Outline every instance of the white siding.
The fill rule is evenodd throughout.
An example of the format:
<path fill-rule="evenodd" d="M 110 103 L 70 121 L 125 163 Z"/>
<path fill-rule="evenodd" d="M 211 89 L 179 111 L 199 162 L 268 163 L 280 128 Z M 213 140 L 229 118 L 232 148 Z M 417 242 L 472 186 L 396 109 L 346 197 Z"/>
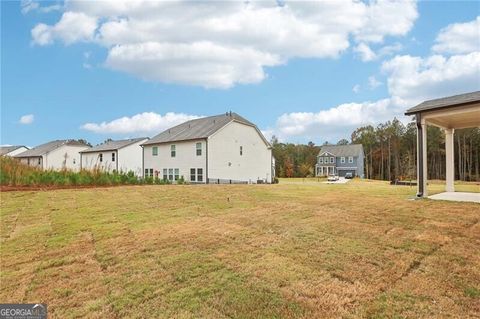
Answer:
<path fill-rule="evenodd" d="M 18 158 L 20 159 L 20 163 L 34 167 L 39 168 L 43 168 L 43 157 L 30 157 L 26 158 Z M 39 161 L 40 158 L 40 163 Z"/>
<path fill-rule="evenodd" d="M 190 181 L 190 168 L 203 168 L 203 180 L 205 181 L 206 176 L 205 172 L 206 168 L 206 145 L 205 140 L 194 140 L 192 141 L 183 141 L 165 144 L 151 145 L 144 146 L 144 169 L 153 169 L 154 173 L 157 172 L 159 178 L 163 178 L 163 169 L 179 169 L 179 175 L 184 177 L 185 181 Z M 196 155 L 196 143 L 202 143 L 202 154 L 199 156 Z M 171 157 L 171 145 L 176 145 L 176 157 Z M 158 147 L 158 155 L 152 155 L 152 147 Z"/>
<path fill-rule="evenodd" d="M 82 153 L 82 169 L 92 170 L 98 168 L 99 170 L 111 172 L 117 169 L 117 151 L 113 150 L 113 151 L 92 152 L 86 153 Z M 115 155 L 115 161 L 112 161 L 112 153 L 116 154 Z M 102 162 L 100 162 L 100 153 L 103 157 Z"/>
<path fill-rule="evenodd" d="M 10 152 L 4 155 L 9 156 L 14 156 L 19 154 L 27 150 L 28 150 L 28 148 L 21 146 L 23 147 L 21 147 Z"/>
<path fill-rule="evenodd" d="M 66 145 L 62 145 L 62 146 L 48 153 L 43 156 L 43 169 L 51 169 L 58 170 L 66 168 L 77 172 L 80 168 L 80 156 L 79 152 L 90 147 L 87 146 L 80 146 Z"/>
<path fill-rule="evenodd" d="M 256 183 L 258 179 L 270 183 L 272 180 L 272 155 L 271 150 L 254 127 L 236 122 L 231 122 L 208 138 L 208 178 L 213 179 L 229 179 L 241 181 L 246 181 Z M 243 147 L 243 154 L 240 156 L 240 147 Z"/>
<path fill-rule="evenodd" d="M 142 176 L 142 148 L 140 145 L 147 141 L 149 139 L 145 139 L 140 141 L 122 148 L 118 150 L 118 170 L 125 172 L 132 171 L 138 176 Z"/>

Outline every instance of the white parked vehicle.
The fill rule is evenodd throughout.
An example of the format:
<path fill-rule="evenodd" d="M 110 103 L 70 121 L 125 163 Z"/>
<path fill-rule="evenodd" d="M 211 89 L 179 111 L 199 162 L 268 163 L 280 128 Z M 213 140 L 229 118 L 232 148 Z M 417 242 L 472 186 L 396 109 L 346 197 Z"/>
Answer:
<path fill-rule="evenodd" d="M 327 179 L 327 181 L 337 181 L 339 180 L 339 176 L 334 174 L 330 174 Z"/>

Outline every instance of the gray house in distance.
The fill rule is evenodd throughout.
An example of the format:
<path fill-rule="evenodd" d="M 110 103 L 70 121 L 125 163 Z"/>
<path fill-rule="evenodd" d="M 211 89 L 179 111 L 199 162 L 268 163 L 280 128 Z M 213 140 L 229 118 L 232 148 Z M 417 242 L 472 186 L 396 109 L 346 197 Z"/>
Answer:
<path fill-rule="evenodd" d="M 364 177 L 364 155 L 363 146 L 360 144 L 352 144 L 350 145 L 325 145 L 321 147 L 319 154 L 317 157 L 317 163 L 315 168 L 316 176 L 327 176 L 330 174 L 335 174 L 343 178 L 347 172 L 352 173 L 353 176 Z"/>

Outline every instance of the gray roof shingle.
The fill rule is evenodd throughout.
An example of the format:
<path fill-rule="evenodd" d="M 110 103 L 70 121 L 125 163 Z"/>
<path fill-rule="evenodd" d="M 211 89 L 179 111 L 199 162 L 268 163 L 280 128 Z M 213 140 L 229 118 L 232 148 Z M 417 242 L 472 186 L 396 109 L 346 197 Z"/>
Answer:
<path fill-rule="evenodd" d="M 325 152 L 328 152 L 338 157 L 359 156 L 364 153 L 363 152 L 363 148 L 362 144 L 351 144 L 347 145 L 322 145 L 319 154 L 320 155 Z"/>
<path fill-rule="evenodd" d="M 39 157 L 64 145 L 77 146 L 83 146 L 87 147 L 89 146 L 85 144 L 77 141 L 71 140 L 56 140 L 43 144 L 39 145 L 31 149 L 14 156 L 15 157 Z"/>
<path fill-rule="evenodd" d="M 480 102 L 480 91 L 471 92 L 463 94 L 425 101 L 416 106 L 411 108 L 406 111 L 405 115 L 411 115 L 420 112 L 424 111 L 428 111 L 438 109 L 470 103 Z"/>
<path fill-rule="evenodd" d="M 0 147 L 0 156 L 5 155 L 13 151 L 19 149 L 17 148 L 26 147 L 22 145 L 18 145 L 16 146 L 4 146 Z"/>
<path fill-rule="evenodd" d="M 80 153 L 84 153 L 97 152 L 106 151 L 117 150 L 132 144 L 139 142 L 143 140 L 148 139 L 148 137 L 142 137 L 138 138 L 128 139 L 123 140 L 109 141 L 95 146 L 80 152 Z"/>
<path fill-rule="evenodd" d="M 219 115 L 205 117 L 188 121 L 166 130 L 155 136 L 142 145 L 147 145 L 167 143 L 173 142 L 207 138 L 232 121 L 236 121 L 248 125 L 253 126 L 259 133 L 268 145 L 268 143 L 255 125 L 239 115 L 235 113 L 227 113 Z"/>

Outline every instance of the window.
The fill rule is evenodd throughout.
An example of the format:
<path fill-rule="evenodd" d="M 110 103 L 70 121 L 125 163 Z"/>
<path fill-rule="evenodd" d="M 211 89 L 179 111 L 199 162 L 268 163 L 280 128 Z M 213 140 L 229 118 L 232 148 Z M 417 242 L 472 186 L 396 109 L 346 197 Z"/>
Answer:
<path fill-rule="evenodd" d="M 169 178 L 168 178 L 171 182 L 173 179 L 173 169 L 169 169 L 168 171 L 169 175 Z"/>
<path fill-rule="evenodd" d="M 323 164 L 323 158 L 321 157 L 319 157 L 319 163 L 322 164 Z"/>
<path fill-rule="evenodd" d="M 196 154 L 197 156 L 201 156 L 202 154 L 202 143 L 200 142 L 198 143 L 196 143 Z"/>
<path fill-rule="evenodd" d="M 153 147 L 152 148 L 152 156 L 157 156 L 158 154 L 158 148 L 159 147 L 155 146 Z"/>
<path fill-rule="evenodd" d="M 38 165 L 41 165 L 41 158 L 38 158 Z"/>
<path fill-rule="evenodd" d="M 243 154 L 243 146 L 240 146 L 240 156 L 244 155 Z"/>
<path fill-rule="evenodd" d="M 334 164 L 333 163 L 335 162 L 335 158 L 334 157 L 330 157 L 330 163 Z"/>
<path fill-rule="evenodd" d="M 176 182 L 179 178 L 179 170 L 177 167 L 175 170 L 174 168 L 175 180 Z"/>
<path fill-rule="evenodd" d="M 171 145 L 171 157 L 176 157 L 176 145 Z"/>
<path fill-rule="evenodd" d="M 341 163 L 345 163 L 345 157 L 341 157 Z"/>
<path fill-rule="evenodd" d="M 112 162 L 115 162 L 115 153 L 110 154 L 112 155 Z"/>
<path fill-rule="evenodd" d="M 349 157 L 348 160 L 349 163 L 353 163 L 353 157 Z"/>
<path fill-rule="evenodd" d="M 195 168 L 191 168 L 190 171 L 190 181 L 195 182 L 196 180 L 196 172 Z"/>
<path fill-rule="evenodd" d="M 197 181 L 202 182 L 203 180 L 203 170 L 202 168 L 198 168 L 197 171 Z"/>
<path fill-rule="evenodd" d="M 103 162 L 103 154 L 99 154 L 99 161 L 102 162 Z"/>
<path fill-rule="evenodd" d="M 163 169 L 163 180 L 167 180 L 168 178 L 168 170 L 167 169 Z"/>
<path fill-rule="evenodd" d="M 76 159 L 74 157 L 73 162 L 74 166 L 76 163 Z M 40 161 L 39 159 L 39 163 L 40 165 Z"/>
<path fill-rule="evenodd" d="M 149 177 L 153 177 L 154 171 L 153 173 L 153 168 L 147 169 L 149 168 L 145 169 L 145 178 Z"/>

